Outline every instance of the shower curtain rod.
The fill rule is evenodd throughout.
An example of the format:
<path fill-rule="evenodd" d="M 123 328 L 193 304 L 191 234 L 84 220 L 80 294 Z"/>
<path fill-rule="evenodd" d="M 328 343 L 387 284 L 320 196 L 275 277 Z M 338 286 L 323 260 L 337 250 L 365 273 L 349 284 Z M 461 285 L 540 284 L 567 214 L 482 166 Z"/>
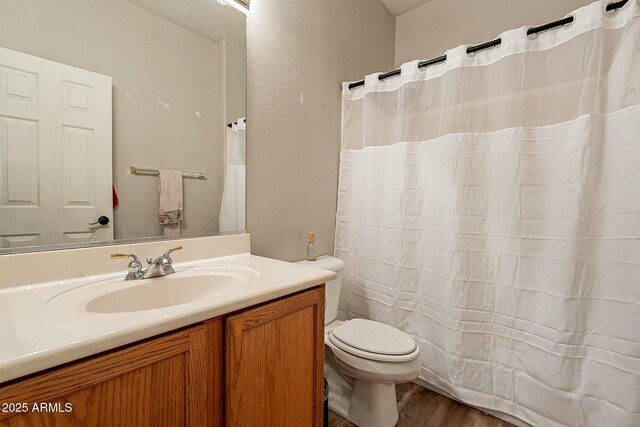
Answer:
<path fill-rule="evenodd" d="M 529 36 L 535 35 L 541 32 L 561 27 L 572 23 L 575 19 L 573 14 L 562 19 L 538 26 L 528 28 L 526 34 Z M 501 38 L 476 45 L 466 47 L 467 54 L 471 54 L 479 51 L 500 45 L 502 42 Z M 446 54 L 438 57 L 418 63 L 418 69 L 446 61 L 447 57 Z M 623 7 L 627 4 L 629 0 L 622 0 L 609 3 L 605 6 L 605 11 L 608 12 L 614 11 Z M 381 81 L 391 77 L 397 76 L 401 74 L 401 69 L 397 69 L 392 71 L 378 75 L 378 79 Z M 365 80 L 349 83 L 348 88 L 352 90 L 365 84 Z"/>
<path fill-rule="evenodd" d="M 234 122 L 229 123 L 228 122 L 227 127 L 232 128 L 233 125 L 237 125 L 239 123 L 236 121 Z M 246 124 L 246 119 L 245 122 Z"/>

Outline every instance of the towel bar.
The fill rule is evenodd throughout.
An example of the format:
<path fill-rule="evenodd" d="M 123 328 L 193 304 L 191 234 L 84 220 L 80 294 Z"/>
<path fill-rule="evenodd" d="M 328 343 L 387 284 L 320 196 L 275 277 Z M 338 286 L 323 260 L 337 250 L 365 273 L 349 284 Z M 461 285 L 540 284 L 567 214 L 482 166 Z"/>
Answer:
<path fill-rule="evenodd" d="M 158 175 L 159 169 L 160 168 L 156 168 L 144 166 L 129 166 L 129 173 L 133 174 L 150 175 Z M 206 179 L 206 175 L 202 172 L 190 171 L 182 171 L 182 176 L 186 178 Z"/>

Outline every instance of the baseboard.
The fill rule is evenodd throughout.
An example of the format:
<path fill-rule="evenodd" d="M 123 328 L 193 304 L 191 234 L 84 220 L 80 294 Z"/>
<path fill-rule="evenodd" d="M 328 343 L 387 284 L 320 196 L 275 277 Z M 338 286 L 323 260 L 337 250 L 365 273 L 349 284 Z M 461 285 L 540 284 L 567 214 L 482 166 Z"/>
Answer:
<path fill-rule="evenodd" d="M 446 391 L 419 378 L 413 381 L 416 384 L 420 386 L 459 402 L 472 407 L 485 413 L 510 423 L 519 427 L 533 427 L 532 425 L 514 416 L 502 412 L 480 407 L 475 406 L 461 401 L 457 398 Z"/>

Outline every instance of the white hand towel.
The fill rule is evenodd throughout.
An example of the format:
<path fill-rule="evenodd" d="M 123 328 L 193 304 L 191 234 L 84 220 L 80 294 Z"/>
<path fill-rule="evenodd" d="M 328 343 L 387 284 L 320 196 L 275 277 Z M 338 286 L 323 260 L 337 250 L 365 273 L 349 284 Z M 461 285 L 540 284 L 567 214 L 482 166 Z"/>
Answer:
<path fill-rule="evenodd" d="M 168 236 L 176 236 L 180 235 L 180 223 L 183 219 L 183 196 L 182 171 L 160 169 L 158 176 L 159 206 L 159 221 L 163 226 L 163 235 Z"/>

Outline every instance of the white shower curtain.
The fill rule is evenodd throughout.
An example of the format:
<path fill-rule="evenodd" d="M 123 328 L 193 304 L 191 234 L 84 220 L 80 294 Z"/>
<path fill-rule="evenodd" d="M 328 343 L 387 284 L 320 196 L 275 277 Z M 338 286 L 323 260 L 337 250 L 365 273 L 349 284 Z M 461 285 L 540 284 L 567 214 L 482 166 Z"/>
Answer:
<path fill-rule="evenodd" d="M 335 248 L 335 254 L 346 262 L 341 308 L 343 316 L 371 318 L 394 326 L 414 336 L 420 346 L 422 362 L 420 378 L 470 404 L 507 413 L 538 426 L 640 426 L 640 0 L 633 0 L 614 13 L 604 13 L 605 2 L 597 2 L 574 12 L 573 24 L 528 37 L 524 28 L 504 32 L 500 46 L 468 55 L 465 45 L 448 51 L 446 62 L 419 70 L 417 61 L 402 65 L 401 76 L 379 81 L 377 73 L 366 77 L 364 87 L 343 90 L 343 128 Z"/>
<path fill-rule="evenodd" d="M 219 232 L 241 231 L 245 231 L 245 207 L 246 199 L 245 195 L 246 191 L 245 175 L 246 169 L 246 121 L 244 117 L 236 121 L 227 133 L 227 148 L 226 167 L 223 193 L 219 218 Z"/>

